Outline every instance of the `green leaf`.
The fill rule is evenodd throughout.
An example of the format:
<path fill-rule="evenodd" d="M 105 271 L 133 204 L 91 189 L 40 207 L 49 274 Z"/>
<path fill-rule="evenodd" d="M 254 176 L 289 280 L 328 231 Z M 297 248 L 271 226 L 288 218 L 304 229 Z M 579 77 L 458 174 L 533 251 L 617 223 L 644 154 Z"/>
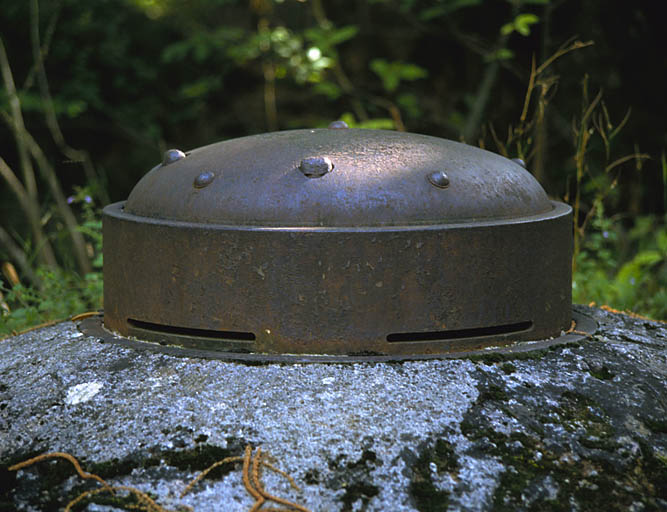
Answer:
<path fill-rule="evenodd" d="M 418 66 L 414 64 L 406 64 L 401 66 L 400 70 L 400 74 L 401 78 L 406 80 L 413 81 L 418 79 L 427 77 L 428 73 L 425 69 Z"/>
<path fill-rule="evenodd" d="M 397 97 L 396 101 L 399 107 L 410 117 L 415 118 L 419 118 L 422 114 L 418 99 L 416 95 L 412 93 L 404 93 Z"/>
<path fill-rule="evenodd" d="M 396 129 L 393 120 L 388 118 L 380 118 L 370 119 L 359 123 L 351 112 L 345 112 L 340 116 L 340 120 L 344 121 L 350 128 L 377 129 Z"/>
<path fill-rule="evenodd" d="M 515 30 L 515 26 L 514 23 L 506 23 L 501 27 L 500 31 L 502 35 L 506 36 L 510 34 Z"/>
<path fill-rule="evenodd" d="M 507 60 L 513 58 L 515 54 L 513 51 L 507 48 L 502 48 L 490 54 L 485 57 L 485 62 L 489 62 L 497 60 Z"/>
<path fill-rule="evenodd" d="M 524 36 L 528 36 L 530 33 L 530 26 L 539 22 L 539 17 L 531 13 L 524 13 L 516 16 L 512 22 L 504 24 L 501 28 L 500 31 L 502 35 L 507 36 L 515 31 Z"/>
<path fill-rule="evenodd" d="M 355 37 L 359 31 L 358 27 L 354 25 L 348 25 L 334 31 L 330 35 L 327 42 L 332 46 L 338 45 Z"/>
<path fill-rule="evenodd" d="M 220 87 L 220 77 L 205 77 L 193 83 L 184 85 L 181 89 L 181 94 L 187 98 L 196 98 L 204 96 Z"/>
<path fill-rule="evenodd" d="M 539 22 L 539 18 L 535 15 L 530 13 L 520 14 L 515 18 L 514 23 L 515 29 L 522 35 L 527 37 L 530 33 L 530 26 Z"/>
<path fill-rule="evenodd" d="M 381 78 L 385 90 L 389 92 L 394 92 L 398 87 L 401 80 L 413 81 L 427 76 L 428 74 L 426 70 L 414 64 L 398 61 L 388 62 L 384 59 L 373 59 L 370 64 L 370 68 Z"/>
<path fill-rule="evenodd" d="M 373 119 L 370 119 L 366 121 L 358 123 L 356 126 L 357 128 L 368 129 L 386 129 L 391 130 L 395 129 L 394 120 L 387 118 L 377 118 Z"/>
<path fill-rule="evenodd" d="M 74 100 L 76 101 L 69 102 L 66 107 L 66 110 L 68 117 L 73 118 L 77 117 L 82 113 L 86 111 L 88 106 L 87 102 L 82 100 Z"/>
<path fill-rule="evenodd" d="M 455 11 L 468 7 L 476 6 L 481 4 L 482 0 L 450 0 L 450 1 L 425 9 L 419 13 L 419 18 L 423 21 L 428 21 L 435 18 L 447 15 Z"/>
<path fill-rule="evenodd" d="M 658 232 L 657 241 L 657 245 L 659 250 L 663 252 L 663 254 L 667 254 L 667 230 L 663 230 Z"/>
<path fill-rule="evenodd" d="M 317 93 L 325 96 L 332 100 L 339 98 L 342 94 L 341 88 L 336 84 L 330 81 L 322 81 L 313 86 L 313 90 Z"/>
<path fill-rule="evenodd" d="M 370 66 L 371 70 L 375 72 L 381 79 L 384 87 L 388 91 L 394 91 L 398 85 L 399 81 L 398 75 L 392 70 L 388 62 L 384 59 L 375 59 L 371 61 Z"/>
<path fill-rule="evenodd" d="M 325 28 L 319 27 L 306 29 L 304 32 L 305 39 L 311 42 L 324 53 L 328 53 L 335 52 L 334 47 L 357 36 L 359 29 L 356 25 L 348 25 L 337 29 L 331 28 Z"/>

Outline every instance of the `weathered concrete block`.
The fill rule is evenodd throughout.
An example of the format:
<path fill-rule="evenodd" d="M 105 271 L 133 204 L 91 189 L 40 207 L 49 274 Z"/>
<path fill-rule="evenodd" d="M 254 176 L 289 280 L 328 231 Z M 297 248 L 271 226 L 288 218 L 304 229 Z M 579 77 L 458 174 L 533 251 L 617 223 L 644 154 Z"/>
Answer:
<path fill-rule="evenodd" d="M 61 508 L 84 491 L 101 487 L 96 481 L 81 479 L 68 462 L 41 461 L 18 471 L 8 471 L 10 465 L 44 452 L 67 452 L 78 458 L 84 470 L 97 474 L 113 485 L 133 486 L 147 493 L 166 510 L 189 506 L 196 510 L 248 511 L 256 500 L 244 488 L 241 462 L 226 464 L 197 484 L 184 498 L 178 497 L 189 481 L 210 464 L 225 457 L 242 456 L 248 444 L 272 455 L 274 465 L 292 475 L 302 490 L 293 490 L 285 478 L 265 468 L 260 477 L 267 491 L 313 510 L 424 511 L 455 510 L 667 510 L 667 325 L 579 306 L 576 310 L 594 317 L 601 324 L 597 333 L 583 343 L 534 353 L 420 362 L 251 366 L 220 361 L 187 359 L 128 349 L 84 336 L 69 322 L 0 341 L 0 510 L 48 510 Z M 117 511 L 132 500 L 99 492 L 78 509 Z"/>

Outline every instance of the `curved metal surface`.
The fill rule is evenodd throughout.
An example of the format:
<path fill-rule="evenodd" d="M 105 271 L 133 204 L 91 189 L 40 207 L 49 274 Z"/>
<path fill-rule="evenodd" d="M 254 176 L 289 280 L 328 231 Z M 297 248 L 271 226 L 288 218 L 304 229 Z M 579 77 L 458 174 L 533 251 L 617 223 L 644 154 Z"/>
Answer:
<path fill-rule="evenodd" d="M 397 362 L 413 360 L 454 359 L 496 353 L 509 355 L 534 351 L 580 342 L 596 332 L 598 326 L 594 319 L 573 311 L 572 317 L 575 324 L 572 332 L 564 332 L 556 337 L 542 340 L 515 342 L 505 346 L 488 347 L 482 351 L 464 351 L 436 354 L 378 355 L 349 354 L 343 355 L 319 355 L 244 353 L 200 349 L 157 342 L 151 342 L 127 338 L 111 332 L 104 327 L 101 316 L 91 317 L 80 322 L 79 327 L 83 333 L 101 340 L 137 350 L 148 350 L 167 354 L 172 356 L 214 359 L 249 364 L 292 363 L 350 363 Z"/>
<path fill-rule="evenodd" d="M 195 336 L 201 349 L 204 345 L 253 352 L 319 354 L 346 354 L 357 351 L 390 354 L 440 353 L 477 349 L 504 341 L 547 338 L 569 328 L 571 317 L 571 207 L 554 201 L 548 213 L 506 220 L 409 226 L 279 228 L 188 223 L 141 217 L 125 212 L 121 202 L 104 208 L 104 298 L 106 327 L 125 336 L 177 340 Z"/>
<path fill-rule="evenodd" d="M 206 224 L 295 227 L 316 226 L 343 227 L 435 224 L 518 218 L 549 212 L 552 207 L 542 187 L 521 165 L 488 151 L 448 140 L 416 134 L 377 130 L 341 129 L 317 129 L 277 132 L 234 139 L 199 148 L 185 154 L 172 150 L 165 162 L 153 169 L 139 181 L 127 200 L 126 212 L 140 217 Z M 447 184 L 441 183 L 444 174 Z"/>
<path fill-rule="evenodd" d="M 186 152 L 168 149 L 162 162 L 141 179 L 126 201 L 103 209 L 105 327 L 121 335 L 218 352 L 347 356 L 352 353 L 408 357 L 465 352 L 503 344 L 555 336 L 569 327 L 571 319 L 571 207 L 549 200 L 538 182 L 518 163 L 477 148 L 439 138 L 390 131 L 350 129 L 337 125 L 330 129 L 284 131 L 235 139 Z"/>

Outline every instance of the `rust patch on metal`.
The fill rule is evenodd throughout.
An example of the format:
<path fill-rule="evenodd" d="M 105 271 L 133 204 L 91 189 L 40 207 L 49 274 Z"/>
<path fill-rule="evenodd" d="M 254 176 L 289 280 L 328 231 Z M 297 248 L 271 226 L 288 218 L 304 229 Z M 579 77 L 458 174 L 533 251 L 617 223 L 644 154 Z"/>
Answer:
<path fill-rule="evenodd" d="M 571 324 L 571 207 L 548 199 L 538 183 L 520 165 L 486 151 L 432 137 L 370 130 L 326 129 L 282 132 L 233 140 L 194 150 L 150 171 L 136 186 L 127 202 L 109 205 L 103 212 L 104 231 L 105 327 L 123 336 L 223 353 L 421 356 L 452 353 L 557 336 Z"/>
<path fill-rule="evenodd" d="M 570 332 L 564 332 L 558 336 L 541 340 L 514 342 L 504 346 L 491 346 L 484 349 L 431 354 L 417 353 L 402 355 L 388 355 L 358 352 L 340 355 L 294 354 L 276 354 L 235 351 L 212 350 L 184 345 L 171 345 L 164 341 L 160 343 L 125 337 L 109 331 L 104 327 L 102 316 L 88 318 L 79 323 L 80 330 L 89 336 L 95 337 L 106 343 L 111 343 L 135 350 L 145 350 L 162 353 L 177 357 L 190 357 L 219 360 L 249 364 L 292 363 L 304 364 L 309 363 L 366 363 L 399 362 L 416 360 L 459 359 L 484 354 L 503 354 L 510 357 L 514 354 L 538 351 L 574 343 L 580 343 L 597 330 L 597 323 L 591 318 L 573 311 L 573 316 L 576 329 Z"/>

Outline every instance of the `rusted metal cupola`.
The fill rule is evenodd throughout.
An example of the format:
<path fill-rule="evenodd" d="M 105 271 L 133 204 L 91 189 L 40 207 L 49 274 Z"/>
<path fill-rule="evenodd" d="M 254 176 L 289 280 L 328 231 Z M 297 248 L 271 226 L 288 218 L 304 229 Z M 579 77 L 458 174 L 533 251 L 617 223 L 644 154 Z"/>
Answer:
<path fill-rule="evenodd" d="M 571 325 L 571 207 L 548 199 L 540 184 L 518 163 L 481 149 L 434 137 L 389 131 L 348 129 L 335 122 L 330 128 L 277 132 L 225 141 L 185 153 L 170 149 L 162 162 L 143 177 L 126 200 L 104 208 L 104 327 L 120 336 L 229 354 L 302 354 L 424 356 L 558 336 Z"/>

